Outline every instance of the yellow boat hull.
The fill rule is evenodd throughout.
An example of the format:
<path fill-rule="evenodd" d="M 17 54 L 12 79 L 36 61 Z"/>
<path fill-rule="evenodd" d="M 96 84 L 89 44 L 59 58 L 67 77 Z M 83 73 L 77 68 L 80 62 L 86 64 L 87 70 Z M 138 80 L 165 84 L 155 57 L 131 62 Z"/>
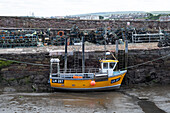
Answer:
<path fill-rule="evenodd" d="M 54 83 L 51 78 L 50 81 L 50 83 L 51 87 L 59 89 L 68 90 L 80 91 L 83 90 L 85 91 L 90 90 L 103 90 L 114 89 L 118 89 L 121 85 L 123 79 L 126 73 L 127 72 L 125 72 L 121 74 L 116 76 L 108 77 L 108 79 L 103 81 L 98 81 L 95 79 L 63 79 L 57 80 L 60 82 L 58 83 Z M 95 85 L 93 85 L 92 86 L 91 81 L 95 81 Z"/>

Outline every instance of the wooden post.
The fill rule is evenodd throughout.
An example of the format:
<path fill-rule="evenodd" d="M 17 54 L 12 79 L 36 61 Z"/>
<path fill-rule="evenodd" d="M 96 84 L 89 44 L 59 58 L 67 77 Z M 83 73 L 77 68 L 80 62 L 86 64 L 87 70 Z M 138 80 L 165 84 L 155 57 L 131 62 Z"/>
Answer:
<path fill-rule="evenodd" d="M 128 40 L 125 40 L 125 69 L 127 69 L 128 63 Z"/>
<path fill-rule="evenodd" d="M 125 40 L 125 70 L 127 70 L 128 62 L 128 40 Z M 129 77 L 125 76 L 124 80 L 125 78 L 125 84 L 129 84 L 129 82 L 127 78 Z"/>
<path fill-rule="evenodd" d="M 133 32 L 132 33 L 132 43 L 134 43 L 134 39 Z"/>
<path fill-rule="evenodd" d="M 118 40 L 116 40 L 116 52 L 115 50 L 116 59 L 118 59 L 118 50 L 119 52 L 118 44 Z M 116 70 L 118 70 L 118 64 L 116 67 Z"/>

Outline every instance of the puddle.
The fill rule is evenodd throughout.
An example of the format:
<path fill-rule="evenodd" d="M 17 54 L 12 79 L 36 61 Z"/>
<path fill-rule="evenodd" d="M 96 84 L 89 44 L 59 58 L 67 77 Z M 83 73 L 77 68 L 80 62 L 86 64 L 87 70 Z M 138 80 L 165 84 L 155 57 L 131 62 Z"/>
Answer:
<path fill-rule="evenodd" d="M 150 101 L 146 101 L 142 100 L 144 101 L 139 101 L 138 104 L 142 109 L 145 113 L 166 113 L 166 112 L 158 108 L 155 104 L 156 103 L 154 103 Z"/>

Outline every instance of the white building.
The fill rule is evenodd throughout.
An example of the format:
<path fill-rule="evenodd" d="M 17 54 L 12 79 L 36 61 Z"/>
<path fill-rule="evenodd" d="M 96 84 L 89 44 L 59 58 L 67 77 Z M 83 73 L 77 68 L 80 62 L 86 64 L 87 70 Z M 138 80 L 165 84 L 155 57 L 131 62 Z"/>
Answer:
<path fill-rule="evenodd" d="M 88 15 L 84 16 L 80 16 L 80 20 L 99 20 L 99 16 L 95 15 Z"/>

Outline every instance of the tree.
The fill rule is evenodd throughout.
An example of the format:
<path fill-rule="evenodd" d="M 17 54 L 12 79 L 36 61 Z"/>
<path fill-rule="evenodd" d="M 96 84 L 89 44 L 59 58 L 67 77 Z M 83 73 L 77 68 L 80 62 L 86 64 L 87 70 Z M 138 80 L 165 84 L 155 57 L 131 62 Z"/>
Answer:
<path fill-rule="evenodd" d="M 105 18 L 103 16 L 99 16 L 100 21 L 101 20 Z"/>

